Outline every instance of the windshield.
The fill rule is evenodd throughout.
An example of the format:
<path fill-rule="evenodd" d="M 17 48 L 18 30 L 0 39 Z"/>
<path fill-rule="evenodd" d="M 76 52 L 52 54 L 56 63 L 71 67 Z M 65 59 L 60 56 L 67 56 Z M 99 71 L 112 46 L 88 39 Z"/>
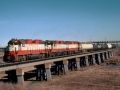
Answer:
<path fill-rule="evenodd" d="M 13 39 L 8 42 L 8 46 L 11 45 L 20 45 L 21 43 L 19 40 Z"/>

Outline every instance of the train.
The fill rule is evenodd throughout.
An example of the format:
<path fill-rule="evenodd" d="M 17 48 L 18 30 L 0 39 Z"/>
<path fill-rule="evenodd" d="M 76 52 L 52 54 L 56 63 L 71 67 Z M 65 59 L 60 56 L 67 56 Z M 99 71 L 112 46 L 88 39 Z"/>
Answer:
<path fill-rule="evenodd" d="M 53 57 L 68 55 L 80 53 L 93 51 L 98 50 L 110 49 L 115 48 L 115 45 L 110 43 L 82 43 L 78 41 L 70 41 L 54 40 L 44 40 L 34 39 L 36 40 L 30 39 L 11 39 L 11 41 L 10 39 L 6 48 L 5 48 L 3 60 L 5 61 L 3 62 L 19 62 L 33 60 L 46 58 Z"/>

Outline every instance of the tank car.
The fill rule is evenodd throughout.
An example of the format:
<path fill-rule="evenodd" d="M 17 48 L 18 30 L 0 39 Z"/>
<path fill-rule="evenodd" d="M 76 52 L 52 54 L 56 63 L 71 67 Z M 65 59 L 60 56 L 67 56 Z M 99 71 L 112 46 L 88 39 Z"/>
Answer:
<path fill-rule="evenodd" d="M 108 47 L 107 43 L 94 43 L 93 46 L 93 50 L 101 50 L 108 49 Z"/>
<path fill-rule="evenodd" d="M 108 49 L 108 47 L 107 43 L 102 43 L 101 46 L 102 46 L 101 49 L 103 50 Z"/>
<path fill-rule="evenodd" d="M 95 42 L 93 45 L 93 50 L 97 50 L 98 48 L 98 46 Z"/>
<path fill-rule="evenodd" d="M 112 44 L 108 43 L 107 44 L 108 48 L 111 49 L 112 48 Z"/>
<path fill-rule="evenodd" d="M 83 52 L 84 52 L 88 51 L 93 50 L 93 44 L 91 43 L 87 43 L 85 44 L 81 44 L 81 46 L 80 46 Z"/>
<path fill-rule="evenodd" d="M 112 44 L 112 48 L 116 48 L 117 47 L 116 44 Z"/>

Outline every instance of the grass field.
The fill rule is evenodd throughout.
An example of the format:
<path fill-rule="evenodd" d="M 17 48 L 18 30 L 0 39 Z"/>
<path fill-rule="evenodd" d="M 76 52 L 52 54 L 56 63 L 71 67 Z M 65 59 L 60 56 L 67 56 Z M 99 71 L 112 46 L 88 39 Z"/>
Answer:
<path fill-rule="evenodd" d="M 73 71 L 68 73 L 70 74 L 66 75 L 63 75 L 55 77 L 50 81 L 46 82 L 32 81 L 27 81 L 25 86 L 24 84 L 24 87 L 19 85 L 15 85 L 6 83 L 7 84 L 1 83 L 0 86 L 0 90 L 120 90 L 120 66 L 112 65 L 113 64 L 106 65 L 108 64 L 104 63 L 101 65 L 97 65 L 84 68 L 79 71 Z"/>

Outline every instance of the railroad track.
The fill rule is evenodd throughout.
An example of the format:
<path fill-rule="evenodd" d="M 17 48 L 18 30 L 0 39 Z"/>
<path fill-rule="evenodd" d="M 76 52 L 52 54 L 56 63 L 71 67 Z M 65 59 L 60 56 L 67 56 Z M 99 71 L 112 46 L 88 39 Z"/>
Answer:
<path fill-rule="evenodd" d="M 52 57 L 47 58 L 37 59 L 25 61 L 18 62 L 8 63 L 0 63 L 0 67 L 4 67 L 9 66 L 22 64 L 29 63 L 42 61 L 47 60 L 53 59 L 66 57 L 71 56 L 80 55 L 82 54 L 78 53 L 76 54 L 66 55 L 62 56 Z M 86 53 L 81 53 L 84 54 L 88 54 Z"/>
<path fill-rule="evenodd" d="M 2 67 L 6 67 L 10 66 L 23 64 L 35 62 L 43 61 L 53 59 L 62 58 L 72 56 L 78 55 L 82 55 L 92 53 L 106 51 L 104 50 L 100 50 L 98 51 L 94 51 L 82 53 L 79 53 L 67 55 L 62 56 L 52 57 L 47 58 L 37 59 L 25 61 L 18 62 L 8 63 L 0 63 L 0 69 Z"/>

